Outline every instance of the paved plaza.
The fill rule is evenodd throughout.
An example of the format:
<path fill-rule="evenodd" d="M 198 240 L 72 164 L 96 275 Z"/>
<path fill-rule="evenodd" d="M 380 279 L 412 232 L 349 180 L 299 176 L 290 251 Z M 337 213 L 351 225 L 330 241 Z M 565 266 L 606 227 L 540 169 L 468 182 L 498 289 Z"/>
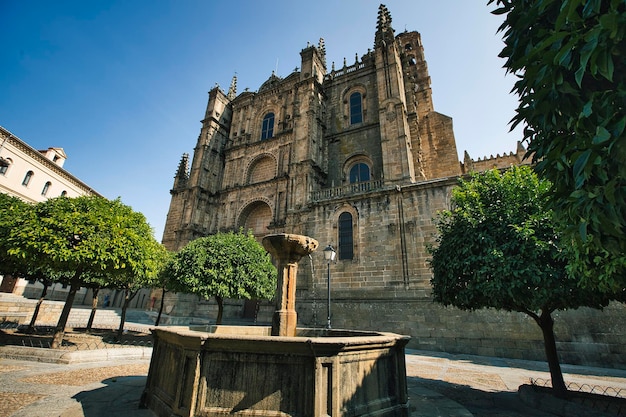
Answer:
<path fill-rule="evenodd" d="M 0 347 L 0 417 L 102 417 L 107 416 L 130 417 L 155 417 L 151 411 L 139 408 L 139 399 L 145 383 L 149 362 L 147 358 L 116 358 L 109 356 L 95 362 L 62 364 L 40 362 L 33 355 L 27 360 L 6 359 L 6 347 Z M 410 403 L 412 417 L 454 416 L 463 417 L 503 417 L 547 417 L 555 415 L 524 404 L 517 393 L 518 386 L 529 383 L 530 379 L 549 380 L 545 363 L 540 362 L 417 351 L 408 350 L 406 358 Z M 626 370 L 620 370 L 563 365 L 566 382 L 578 387 L 606 387 L 626 393 Z"/>
<path fill-rule="evenodd" d="M 155 417 L 151 411 L 139 408 L 139 400 L 146 382 L 152 349 L 146 346 L 113 347 L 68 351 L 7 344 L 0 346 L 0 417 Z M 562 403 L 533 398 L 537 402 L 533 407 L 520 399 L 518 388 L 534 380 L 540 385 L 550 381 L 547 363 L 543 362 L 426 351 L 406 350 L 406 367 L 411 417 L 549 417 L 557 415 L 595 417 L 610 415 L 577 408 L 566 408 Z M 571 390 L 580 390 L 626 397 L 626 369 L 612 369 L 561 364 L 565 379 Z M 127 320 L 125 329 L 144 334 L 153 326 Z M 115 328 L 114 323 L 101 319 L 101 328 Z M 626 404 L 619 415 L 626 416 Z"/>

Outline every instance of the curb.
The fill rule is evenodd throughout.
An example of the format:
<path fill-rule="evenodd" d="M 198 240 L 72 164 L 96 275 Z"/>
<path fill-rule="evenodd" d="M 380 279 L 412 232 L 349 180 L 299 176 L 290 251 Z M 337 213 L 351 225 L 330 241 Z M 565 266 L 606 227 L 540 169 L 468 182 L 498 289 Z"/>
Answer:
<path fill-rule="evenodd" d="M 77 351 L 57 350 L 46 348 L 25 347 L 17 346 L 4 346 L 0 348 L 0 358 L 28 361 L 32 361 L 48 363 L 67 364 L 90 363 L 119 360 L 150 360 L 152 355 L 152 347 L 133 347 L 121 348 L 101 349 L 82 351 Z"/>

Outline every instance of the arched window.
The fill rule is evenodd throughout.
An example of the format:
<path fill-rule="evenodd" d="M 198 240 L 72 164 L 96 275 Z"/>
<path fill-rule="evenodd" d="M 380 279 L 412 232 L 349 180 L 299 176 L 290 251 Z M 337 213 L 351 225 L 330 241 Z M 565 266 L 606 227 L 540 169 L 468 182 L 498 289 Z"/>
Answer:
<path fill-rule="evenodd" d="M 274 113 L 269 113 L 264 116 L 262 125 L 262 129 L 261 140 L 263 140 L 268 139 L 273 137 L 274 119 Z"/>
<path fill-rule="evenodd" d="M 349 181 L 351 184 L 354 183 L 370 181 L 370 170 L 368 165 L 364 163 L 357 163 L 350 169 L 349 176 Z"/>
<path fill-rule="evenodd" d="M 350 102 L 350 125 L 355 124 L 363 122 L 362 100 L 362 96 L 360 92 L 355 92 L 350 95 L 349 104 Z"/>
<path fill-rule="evenodd" d="M 344 260 L 353 259 L 353 227 L 352 214 L 347 212 L 343 212 L 339 217 L 338 222 L 338 254 L 339 260 Z"/>
<path fill-rule="evenodd" d="M 8 170 L 8 169 L 12 163 L 12 160 L 9 158 L 4 158 L 0 157 L 0 175 L 5 175 Z"/>
<path fill-rule="evenodd" d="M 51 185 L 51 182 L 49 181 L 47 182 L 46 182 L 42 190 L 41 194 L 42 196 L 46 196 L 48 192 Z"/>
<path fill-rule="evenodd" d="M 67 196 L 67 191 L 63 190 L 61 194 L 61 197 L 63 197 Z"/>
<path fill-rule="evenodd" d="M 22 182 L 23 187 L 24 186 L 28 186 L 34 174 L 33 171 L 28 171 L 25 176 Z"/>

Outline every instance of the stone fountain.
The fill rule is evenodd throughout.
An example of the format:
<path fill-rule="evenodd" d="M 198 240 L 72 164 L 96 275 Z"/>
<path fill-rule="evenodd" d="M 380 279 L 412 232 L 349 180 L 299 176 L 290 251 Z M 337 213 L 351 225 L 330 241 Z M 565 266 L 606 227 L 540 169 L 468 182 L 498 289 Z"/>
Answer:
<path fill-rule="evenodd" d="M 141 403 L 159 417 L 224 416 L 228 415 L 253 416 L 409 416 L 404 349 L 410 337 L 388 333 L 341 330 L 297 328 L 295 304 L 297 265 L 301 258 L 315 251 L 319 242 L 309 237 L 290 234 L 276 234 L 264 237 L 263 245 L 273 257 L 278 269 L 276 308 L 271 327 L 253 326 L 212 326 L 200 329 L 175 327 L 153 329 L 154 347 L 148 376 Z"/>

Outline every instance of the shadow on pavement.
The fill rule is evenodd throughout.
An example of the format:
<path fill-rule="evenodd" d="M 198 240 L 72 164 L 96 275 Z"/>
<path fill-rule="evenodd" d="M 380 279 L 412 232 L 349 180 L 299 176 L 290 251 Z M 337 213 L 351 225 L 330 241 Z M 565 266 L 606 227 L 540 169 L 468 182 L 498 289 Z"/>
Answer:
<path fill-rule="evenodd" d="M 62 416 L 64 417 L 106 417 L 110 416 L 123 417 L 154 417 L 154 414 L 149 410 L 139 408 L 139 401 L 146 382 L 146 376 L 125 376 L 106 379 L 102 382 L 106 386 L 89 391 L 83 391 L 72 397 L 82 405 L 82 414 Z"/>
<path fill-rule="evenodd" d="M 456 384 L 443 381 L 416 377 L 408 377 L 406 381 L 410 384 L 417 384 L 442 395 L 458 403 L 468 410 L 475 417 L 555 417 L 553 415 L 531 407 L 523 403 L 519 397 L 517 392 L 503 391 L 494 391 L 494 392 L 479 390 L 466 385 Z"/>

